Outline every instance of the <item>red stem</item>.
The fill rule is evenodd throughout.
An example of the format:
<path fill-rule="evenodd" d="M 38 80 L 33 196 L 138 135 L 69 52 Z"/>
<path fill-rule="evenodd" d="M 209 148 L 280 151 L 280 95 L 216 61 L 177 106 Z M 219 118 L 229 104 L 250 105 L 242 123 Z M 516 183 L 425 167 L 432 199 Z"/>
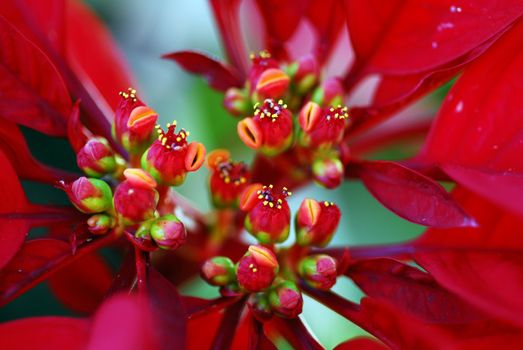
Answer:
<path fill-rule="evenodd" d="M 136 270 L 137 282 L 138 290 L 140 294 L 144 294 L 146 291 L 146 284 L 147 280 L 148 270 L 150 266 L 150 257 L 149 252 L 144 251 L 135 246 L 135 258 Z"/>
<path fill-rule="evenodd" d="M 216 334 L 212 345 L 210 349 L 215 350 L 230 349 L 232 343 L 234 339 L 234 335 L 236 331 L 243 309 L 245 305 L 244 298 L 242 300 L 231 306 L 226 310 Z"/>

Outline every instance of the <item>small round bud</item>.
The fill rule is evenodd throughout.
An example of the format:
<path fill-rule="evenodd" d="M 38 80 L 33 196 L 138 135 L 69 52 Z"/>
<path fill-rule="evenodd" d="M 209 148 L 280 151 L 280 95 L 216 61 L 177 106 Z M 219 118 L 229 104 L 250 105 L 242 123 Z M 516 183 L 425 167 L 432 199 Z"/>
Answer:
<path fill-rule="evenodd" d="M 325 80 L 313 93 L 312 97 L 312 101 L 316 102 L 321 106 L 331 106 L 341 104 L 343 103 L 344 91 L 343 85 L 341 79 L 334 77 L 332 77 Z"/>
<path fill-rule="evenodd" d="M 90 177 L 101 177 L 106 174 L 114 172 L 116 169 L 116 162 L 114 153 L 106 139 L 102 137 L 96 137 L 88 140 L 87 142 L 77 154 L 77 163 L 79 168 Z"/>
<path fill-rule="evenodd" d="M 337 273 L 337 263 L 335 259 L 328 255 L 322 254 L 305 257 L 300 261 L 298 271 L 304 281 L 313 288 L 321 290 L 328 290 L 336 283 Z"/>
<path fill-rule="evenodd" d="M 269 291 L 268 298 L 272 309 L 276 315 L 285 318 L 294 318 L 301 314 L 303 305 L 303 300 L 301 292 L 297 285 L 291 281 L 285 281 L 280 283 Z"/>
<path fill-rule="evenodd" d="M 267 321 L 272 318 L 273 314 L 269 302 L 267 294 L 264 292 L 259 293 L 255 293 L 251 294 L 247 302 L 249 309 L 256 318 L 261 322 Z"/>
<path fill-rule="evenodd" d="M 301 127 L 298 140 L 301 146 L 306 147 L 328 149 L 335 145 L 338 145 L 342 140 L 346 129 L 348 125 L 349 116 L 347 107 L 339 105 L 336 107 L 322 108 L 314 102 L 309 102 L 301 109 L 298 120 Z"/>
<path fill-rule="evenodd" d="M 111 208 L 112 198 L 112 191 L 108 184 L 102 180 L 84 177 L 80 177 L 71 184 L 67 185 L 61 181 L 60 186 L 67 194 L 72 204 L 79 210 L 84 213 L 98 213 L 106 211 Z"/>
<path fill-rule="evenodd" d="M 96 235 L 102 235 L 106 233 L 115 226 L 115 220 L 111 216 L 103 214 L 97 214 L 90 217 L 87 221 L 88 226 L 88 230 L 92 233 Z"/>
<path fill-rule="evenodd" d="M 344 177 L 344 168 L 342 162 L 338 158 L 332 157 L 326 157 L 314 160 L 312 167 L 313 178 L 315 182 L 319 185 L 329 189 L 334 189 L 340 185 Z"/>
<path fill-rule="evenodd" d="M 313 199 L 305 199 L 301 204 L 296 216 L 296 241 L 299 245 L 306 246 L 313 246 L 322 247 L 328 244 L 332 238 L 337 228 L 341 217 L 341 213 L 339 209 L 334 203 L 325 201 L 319 202 Z"/>
<path fill-rule="evenodd" d="M 150 231 L 151 236 L 161 249 L 172 250 L 179 248 L 186 241 L 187 233 L 183 223 L 174 215 L 170 214 L 162 217 L 154 221 L 151 226 Z"/>
<path fill-rule="evenodd" d="M 235 116 L 243 116 L 247 115 L 250 111 L 251 105 L 248 97 L 245 91 L 241 89 L 235 88 L 229 88 L 226 92 L 224 98 L 224 106 L 226 110 L 230 113 Z"/>
<path fill-rule="evenodd" d="M 208 283 L 215 286 L 225 286 L 236 281 L 235 269 L 235 265 L 230 259 L 226 257 L 218 256 L 207 260 L 202 266 L 201 271 L 201 275 L 204 280 Z"/>
<path fill-rule="evenodd" d="M 270 249 L 260 246 L 249 246 L 248 251 L 240 260 L 238 263 L 236 274 L 239 285 L 245 290 L 249 292 L 257 292 L 267 288 L 271 285 L 275 277 L 279 270 L 279 265 L 276 257 Z"/>
<path fill-rule="evenodd" d="M 291 193 L 284 187 L 281 193 L 276 193 L 273 189 L 273 185 L 265 186 L 258 184 L 254 184 L 246 188 L 240 201 L 241 210 L 247 211 L 245 222 L 245 229 L 255 237 L 259 242 L 268 244 L 284 242 L 288 238 L 290 227 L 290 221 L 291 217 L 290 210 L 286 199 Z"/>
<path fill-rule="evenodd" d="M 282 97 L 285 93 L 288 87 L 290 82 L 290 78 L 286 73 L 281 70 L 277 68 L 269 68 L 262 73 L 259 78 L 257 82 L 255 90 L 259 97 L 270 98 L 278 98 Z"/>
<path fill-rule="evenodd" d="M 146 172 L 140 169 L 125 169 L 124 174 L 126 180 L 119 184 L 115 190 L 114 201 L 115 210 L 122 219 L 125 224 L 138 223 L 153 218 L 155 213 L 159 197 L 158 193 L 155 189 L 156 183 Z"/>
<path fill-rule="evenodd" d="M 310 91 L 311 88 L 317 83 L 320 73 L 319 64 L 315 56 L 311 54 L 309 54 L 299 58 L 299 59 L 288 67 L 288 72 L 292 79 L 293 84 L 296 86 L 296 89 L 299 94 L 304 94 Z"/>

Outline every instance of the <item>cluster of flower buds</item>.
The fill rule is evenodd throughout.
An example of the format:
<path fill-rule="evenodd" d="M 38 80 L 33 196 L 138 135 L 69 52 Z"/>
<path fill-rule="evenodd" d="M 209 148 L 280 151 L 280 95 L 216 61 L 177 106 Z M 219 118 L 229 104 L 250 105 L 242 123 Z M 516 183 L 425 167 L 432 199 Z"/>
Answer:
<path fill-rule="evenodd" d="M 187 172 L 199 170 L 205 158 L 205 148 L 198 142 L 187 143 L 189 133 L 183 129 L 179 132 L 175 132 L 176 122 L 167 125 L 167 131 L 162 130 L 156 123 L 158 115 L 138 98 L 134 89 L 130 88 L 125 92 L 120 93 L 121 99 L 115 113 L 113 128 L 113 139 L 130 153 L 130 164 L 112 149 L 108 140 L 102 137 L 90 137 L 77 153 L 77 165 L 90 178 L 82 177 L 71 183 L 60 182 L 60 187 L 65 191 L 76 208 L 82 212 L 91 215 L 87 220 L 87 227 L 92 234 L 99 235 L 104 234 L 112 230 L 118 234 L 124 232 L 139 247 L 148 250 L 161 249 L 175 249 L 185 242 L 188 235 L 183 224 L 174 214 L 160 216 L 157 209 L 160 189 L 165 190 L 165 186 L 180 185 L 185 179 Z"/>
<path fill-rule="evenodd" d="M 241 162 L 235 162 L 230 159 L 230 153 L 225 150 L 220 149 L 210 152 L 207 158 L 207 165 L 210 171 L 210 177 L 209 182 L 211 197 L 214 206 L 218 208 L 237 208 L 239 205 L 240 197 L 242 193 L 248 185 L 250 181 L 250 173 L 245 163 Z"/>
<path fill-rule="evenodd" d="M 300 281 L 315 289 L 328 290 L 337 282 L 337 263 L 335 259 L 325 254 L 307 256 L 308 247 L 323 247 L 332 239 L 340 220 L 340 211 L 334 203 L 325 201 L 321 202 L 311 199 L 304 199 L 296 215 L 296 244 L 290 248 L 278 248 L 275 244 L 284 242 L 289 236 L 291 213 L 286 199 L 291 193 L 285 188 L 277 193 L 272 185 L 265 186 L 257 183 L 247 186 L 240 200 L 240 208 L 246 212 L 245 229 L 264 245 L 251 245 L 245 255 L 235 264 L 227 257 L 215 257 L 206 261 L 203 265 L 201 271 L 202 278 L 210 284 L 221 287 L 220 292 L 225 296 L 229 295 L 248 294 L 248 305 L 259 320 L 266 320 L 274 315 L 286 318 L 295 318 L 301 313 L 303 302 L 301 291 L 298 285 Z"/>

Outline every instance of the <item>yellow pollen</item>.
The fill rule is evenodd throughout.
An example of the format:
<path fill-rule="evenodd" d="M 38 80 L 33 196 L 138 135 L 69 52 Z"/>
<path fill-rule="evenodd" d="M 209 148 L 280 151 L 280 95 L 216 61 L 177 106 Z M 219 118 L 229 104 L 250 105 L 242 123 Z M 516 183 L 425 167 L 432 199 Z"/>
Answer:
<path fill-rule="evenodd" d="M 268 201 L 264 201 L 263 204 L 265 207 L 269 202 Z"/>
<path fill-rule="evenodd" d="M 274 207 L 274 203 L 270 202 L 269 203 L 269 207 L 273 208 Z"/>

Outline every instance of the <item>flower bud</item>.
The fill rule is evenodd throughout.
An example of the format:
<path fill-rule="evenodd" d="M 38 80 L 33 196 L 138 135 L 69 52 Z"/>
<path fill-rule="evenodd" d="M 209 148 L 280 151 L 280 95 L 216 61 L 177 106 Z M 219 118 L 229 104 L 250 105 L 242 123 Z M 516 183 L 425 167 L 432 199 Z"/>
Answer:
<path fill-rule="evenodd" d="M 87 221 L 88 226 L 88 230 L 92 233 L 96 235 L 102 235 L 106 233 L 115 226 L 115 220 L 111 216 L 104 214 L 97 214 L 90 217 Z"/>
<path fill-rule="evenodd" d="M 301 146 L 305 147 L 322 148 L 327 149 L 338 144 L 342 141 L 345 130 L 348 124 L 348 109 L 340 105 L 336 107 L 322 108 L 314 102 L 308 102 L 301 110 L 298 118 L 301 128 L 299 136 L 299 142 Z"/>
<path fill-rule="evenodd" d="M 329 106 L 341 104 L 343 103 L 344 91 L 343 85 L 340 79 L 335 77 L 332 77 L 325 80 L 314 92 L 312 96 L 312 100 L 322 106 Z"/>
<path fill-rule="evenodd" d="M 301 204 L 296 216 L 296 240 L 299 245 L 306 246 L 315 246 L 322 247 L 328 244 L 332 238 L 338 226 L 341 216 L 340 210 L 334 203 L 325 201 L 321 202 L 306 198 Z"/>
<path fill-rule="evenodd" d="M 173 214 L 168 214 L 154 221 L 151 226 L 150 231 L 151 236 L 161 249 L 170 250 L 174 250 L 181 246 L 187 240 L 187 232 L 182 222 Z"/>
<path fill-rule="evenodd" d="M 114 172 L 116 169 L 116 162 L 114 153 L 106 139 L 102 137 L 90 138 L 85 145 L 80 150 L 77 154 L 77 163 L 79 168 L 90 177 L 101 177 L 106 174 Z"/>
<path fill-rule="evenodd" d="M 147 173 L 140 169 L 125 169 L 124 174 L 126 180 L 119 184 L 115 190 L 114 201 L 115 210 L 123 220 L 125 224 L 129 224 L 141 222 L 150 219 L 154 217 L 156 208 L 159 198 L 158 192 L 155 190 L 156 182 Z"/>
<path fill-rule="evenodd" d="M 337 263 L 335 259 L 328 255 L 322 254 L 307 256 L 300 261 L 298 271 L 304 281 L 313 288 L 321 290 L 328 290 L 336 283 L 337 273 Z"/>
<path fill-rule="evenodd" d="M 271 307 L 275 314 L 281 317 L 288 318 L 294 318 L 301 314 L 303 305 L 303 300 L 301 292 L 297 285 L 291 281 L 285 281 L 280 283 L 270 291 L 268 296 Z"/>
<path fill-rule="evenodd" d="M 176 125 L 176 121 L 171 124 L 167 124 L 167 132 L 157 126 L 158 140 L 154 141 L 150 148 L 144 153 L 141 160 L 142 168 L 146 170 L 159 184 L 167 186 L 177 186 L 182 184 L 185 180 L 187 172 L 198 170 L 204 162 L 205 156 L 205 147 L 200 143 L 196 142 L 188 143 L 187 139 L 189 132 L 182 128 L 179 133 L 175 133 Z"/>
<path fill-rule="evenodd" d="M 211 171 L 210 180 L 210 189 L 212 201 L 215 206 L 219 208 L 230 207 L 238 207 L 240 196 L 250 180 L 250 174 L 246 165 L 242 162 L 234 162 L 230 160 L 228 151 L 222 150 L 215 150 L 209 154 L 207 162 L 208 166 Z"/>
<path fill-rule="evenodd" d="M 73 205 L 79 210 L 84 213 L 98 213 L 106 211 L 111 208 L 112 198 L 112 191 L 108 184 L 102 180 L 92 178 L 80 177 L 71 184 L 67 185 L 63 182 L 60 183 L 60 187 L 65 191 Z"/>
<path fill-rule="evenodd" d="M 259 242 L 267 244 L 272 243 L 279 243 L 283 242 L 288 238 L 290 226 L 290 209 L 285 198 L 293 194 L 284 187 L 281 193 L 278 194 L 274 193 L 272 185 L 266 186 L 259 184 L 254 184 L 246 188 L 242 196 L 240 203 L 241 209 L 247 212 L 245 220 L 245 229 L 255 237 Z"/>
<path fill-rule="evenodd" d="M 221 256 L 217 256 L 207 260 L 202 266 L 201 271 L 201 275 L 204 280 L 208 283 L 215 286 L 225 286 L 236 281 L 235 268 L 234 264 L 229 258 Z"/>
<path fill-rule="evenodd" d="M 276 68 L 270 68 L 262 72 L 257 82 L 255 90 L 258 96 L 264 98 L 272 98 L 274 99 L 282 97 L 285 93 L 289 85 L 290 79 L 288 75 L 280 69 Z"/>
<path fill-rule="evenodd" d="M 249 71 L 247 81 L 247 86 L 250 92 L 253 93 L 261 76 L 266 70 L 271 69 L 279 69 L 279 65 L 278 61 L 272 58 L 270 54 L 266 51 L 261 51 L 256 55 L 251 53 L 250 57 L 252 64 Z"/>
<path fill-rule="evenodd" d="M 256 318 L 261 322 L 266 321 L 272 318 L 272 312 L 271 307 L 268 300 L 267 294 L 263 292 L 259 293 L 255 293 L 251 294 L 247 302 L 249 309 Z"/>
<path fill-rule="evenodd" d="M 296 89 L 299 94 L 304 94 L 308 92 L 317 82 L 320 74 L 319 64 L 315 56 L 311 54 L 309 54 L 299 58 L 299 59 L 288 67 L 288 72 L 292 79 L 292 80 L 296 87 Z"/>
<path fill-rule="evenodd" d="M 260 152 L 267 156 L 274 156 L 288 149 L 292 143 L 293 135 L 293 122 L 291 112 L 287 109 L 287 105 L 281 100 L 277 102 L 271 99 L 267 99 L 260 105 L 256 103 L 254 116 L 246 118 L 238 123 L 237 130 L 240 138 L 247 146 Z"/>
<path fill-rule="evenodd" d="M 150 143 L 154 135 L 154 128 L 158 116 L 155 111 L 148 107 L 140 100 L 136 97 L 136 90 L 130 88 L 125 92 L 120 92 L 121 99 L 120 103 L 115 112 L 115 118 L 113 126 L 113 136 L 130 154 L 141 154 Z"/>
<path fill-rule="evenodd" d="M 243 89 L 233 88 L 235 87 L 227 89 L 225 93 L 224 100 L 224 106 L 226 110 L 230 113 L 235 116 L 243 116 L 247 115 L 250 111 L 251 106 L 249 98 Z"/>
<path fill-rule="evenodd" d="M 334 189 L 340 185 L 344 177 L 344 168 L 342 162 L 338 158 L 334 157 L 324 157 L 314 160 L 312 167 L 313 178 L 315 182 L 319 185 L 329 189 Z"/>
<path fill-rule="evenodd" d="M 248 247 L 248 252 L 242 257 L 238 263 L 236 274 L 239 285 L 245 290 L 249 292 L 257 292 L 267 288 L 271 285 L 275 277 L 279 270 L 279 265 L 276 257 L 270 249 L 260 246 L 251 246 Z"/>

